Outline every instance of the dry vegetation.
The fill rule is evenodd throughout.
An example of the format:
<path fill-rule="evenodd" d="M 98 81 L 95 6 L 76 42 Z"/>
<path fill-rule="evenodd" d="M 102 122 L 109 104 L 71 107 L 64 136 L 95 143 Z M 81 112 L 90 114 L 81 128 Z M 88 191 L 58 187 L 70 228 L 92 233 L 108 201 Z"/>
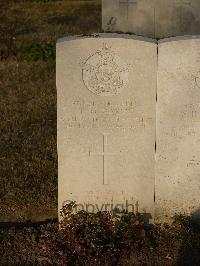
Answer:
<path fill-rule="evenodd" d="M 66 0 L 60 1 L 28 0 L 3 1 L 1 5 L 0 22 L 0 111 L 1 122 L 0 127 L 1 132 L 0 145 L 0 205 L 1 221 L 41 220 L 57 216 L 57 162 L 56 139 L 56 98 L 55 75 L 55 44 L 57 39 L 67 35 L 88 34 L 100 31 L 101 19 L 101 6 L 97 1 L 72 1 Z"/>
<path fill-rule="evenodd" d="M 152 225 L 142 223 L 140 215 L 121 213 L 103 213 L 91 214 L 84 212 L 73 214 L 68 211 L 64 211 L 64 219 L 59 228 L 57 223 L 39 224 L 20 224 L 7 228 L 0 228 L 0 265 L 55 265 L 68 266 L 81 265 L 85 266 L 92 265 L 112 266 L 123 265 L 140 265 L 149 266 L 153 265 L 164 266 L 162 265 L 177 266 L 200 266 L 200 223 L 192 221 L 189 217 L 180 216 L 175 219 L 172 225 Z"/>

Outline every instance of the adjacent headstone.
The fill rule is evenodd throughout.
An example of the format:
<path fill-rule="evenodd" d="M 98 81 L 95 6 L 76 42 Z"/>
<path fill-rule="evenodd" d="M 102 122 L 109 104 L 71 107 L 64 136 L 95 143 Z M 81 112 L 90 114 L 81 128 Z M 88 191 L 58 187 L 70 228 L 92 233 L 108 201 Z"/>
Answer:
<path fill-rule="evenodd" d="M 189 35 L 195 35 L 200 34 L 200 0 L 102 0 L 102 26 L 104 31 L 115 32 L 113 31 L 128 32 L 139 35 L 156 38 L 164 38 L 172 36 Z"/>
<path fill-rule="evenodd" d="M 177 214 L 195 214 L 199 213 L 200 207 L 200 38 L 174 38 L 160 42 L 158 48 L 158 85 L 157 120 L 157 141 L 156 164 L 156 218 L 161 221 L 166 221 L 166 216 L 169 218 Z"/>
<path fill-rule="evenodd" d="M 155 12 L 154 8 L 154 4 L 152 0 L 147 0 L 143 1 L 139 0 L 102 0 L 102 24 L 103 30 L 112 32 L 117 31 L 133 33 L 137 35 L 149 36 L 154 37 L 155 33 L 155 29 L 154 27 L 155 21 L 154 12 Z"/>
<path fill-rule="evenodd" d="M 101 34 L 101 36 L 60 39 L 57 44 L 57 81 L 58 103 L 58 162 L 59 186 L 58 191 L 59 211 L 64 204 L 75 200 L 78 205 L 77 210 L 83 209 L 90 212 L 107 211 L 115 209 L 140 212 L 153 216 L 154 212 L 155 154 L 155 115 L 157 56 L 157 45 L 152 40 L 117 34 Z"/>

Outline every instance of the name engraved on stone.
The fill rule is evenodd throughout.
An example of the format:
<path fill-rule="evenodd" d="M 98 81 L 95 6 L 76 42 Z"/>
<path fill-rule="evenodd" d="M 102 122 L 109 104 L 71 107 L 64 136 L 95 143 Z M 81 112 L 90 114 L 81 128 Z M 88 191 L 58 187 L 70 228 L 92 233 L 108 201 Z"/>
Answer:
<path fill-rule="evenodd" d="M 111 51 L 111 49 L 108 45 L 104 44 L 102 49 L 99 50 L 94 54 L 88 58 L 83 67 L 82 74 L 83 81 L 86 87 L 93 93 L 99 96 L 113 96 L 121 93 L 124 88 L 128 82 L 129 73 L 129 69 L 127 64 L 117 55 Z"/>
<path fill-rule="evenodd" d="M 142 129 L 142 130 L 151 125 L 152 121 L 152 117 L 145 115 L 141 115 L 137 109 L 141 106 L 130 98 L 130 99 L 118 102 L 117 104 L 111 100 L 99 103 L 95 101 L 87 101 L 77 98 L 72 101 L 71 108 L 69 109 L 73 110 L 73 114 L 66 114 L 64 122 L 66 128 L 91 128 L 120 129 L 129 129 L 134 131 L 138 129 Z"/>

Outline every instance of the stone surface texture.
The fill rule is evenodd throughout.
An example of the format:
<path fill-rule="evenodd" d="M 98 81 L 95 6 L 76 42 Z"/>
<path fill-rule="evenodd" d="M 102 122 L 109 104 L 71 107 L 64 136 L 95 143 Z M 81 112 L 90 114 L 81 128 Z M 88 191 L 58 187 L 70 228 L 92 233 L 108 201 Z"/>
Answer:
<path fill-rule="evenodd" d="M 166 215 L 170 217 L 177 213 L 198 214 L 200 206 L 200 38 L 188 38 L 176 39 L 172 38 L 159 43 L 158 50 L 158 85 L 157 96 L 158 100 L 157 105 L 157 135 L 156 170 L 156 215 L 157 219 L 164 220 Z"/>
<path fill-rule="evenodd" d="M 128 211 L 138 211 L 149 214 L 153 217 L 154 213 L 155 158 L 155 150 L 156 80 L 157 58 L 157 44 L 151 40 L 116 34 L 103 34 L 97 37 L 86 37 L 61 39 L 57 44 L 57 83 L 58 105 L 58 130 L 59 200 L 59 211 L 63 204 L 72 201 L 76 201 L 80 209 L 91 211 L 110 210 L 115 208 L 122 209 L 128 206 Z"/>
<path fill-rule="evenodd" d="M 173 36 L 192 35 L 196 35 L 200 34 L 200 0 L 102 0 L 102 27 L 104 31 L 109 31 L 111 32 L 116 31 L 133 33 L 139 35 L 155 38 L 164 38 Z"/>

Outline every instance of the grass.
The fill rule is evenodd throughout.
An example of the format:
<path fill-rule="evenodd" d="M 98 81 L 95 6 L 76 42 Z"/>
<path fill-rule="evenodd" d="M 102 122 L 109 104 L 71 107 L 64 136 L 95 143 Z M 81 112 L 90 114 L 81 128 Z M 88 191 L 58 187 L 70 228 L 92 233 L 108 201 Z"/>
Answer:
<path fill-rule="evenodd" d="M 46 43 L 41 44 L 39 43 L 30 43 L 23 47 L 22 48 L 21 50 L 22 54 L 21 59 L 27 61 L 36 61 L 41 60 L 45 61 L 50 59 L 54 59 L 55 61 L 56 55 L 56 49 L 55 45 L 50 44 Z"/>
<path fill-rule="evenodd" d="M 1 133 L 0 144 L 0 214 L 0 221 L 23 221 L 28 219 L 35 220 L 57 217 L 57 162 L 56 139 L 56 112 L 55 59 L 55 44 L 58 38 L 68 35 L 89 34 L 100 31 L 101 23 L 101 10 L 100 1 L 74 1 L 70 0 L 52 1 L 11 0 L 1 2 L 0 25 L 0 114 L 1 123 L 0 128 Z"/>
<path fill-rule="evenodd" d="M 2 38 L 11 37 L 15 37 L 19 41 L 40 41 L 55 42 L 60 37 L 73 34 L 88 34 L 100 31 L 101 25 L 101 13 L 100 4 L 96 1 L 74 1 L 65 0 L 61 1 L 38 2 L 17 1 L 12 4 L 12 1 L 8 3 L 1 13 L 0 18 L 1 23 L 0 26 L 0 31 Z"/>
<path fill-rule="evenodd" d="M 12 214 L 16 213 L 13 218 L 20 218 L 17 216 L 22 216 L 22 210 L 26 211 L 26 218 L 28 218 L 27 210 L 28 211 L 47 206 L 55 209 L 57 198 L 57 165 L 56 142 L 56 102 L 55 73 L 55 67 L 54 62 L 43 62 L 39 61 L 35 63 L 7 62 L 1 63 L 1 69 L 3 73 L 2 78 L 3 82 L 1 90 L 2 95 L 0 108 L 1 118 L 1 130 L 2 136 L 0 141 L 1 153 L 1 215 L 8 212 L 10 206 L 12 206 Z"/>

